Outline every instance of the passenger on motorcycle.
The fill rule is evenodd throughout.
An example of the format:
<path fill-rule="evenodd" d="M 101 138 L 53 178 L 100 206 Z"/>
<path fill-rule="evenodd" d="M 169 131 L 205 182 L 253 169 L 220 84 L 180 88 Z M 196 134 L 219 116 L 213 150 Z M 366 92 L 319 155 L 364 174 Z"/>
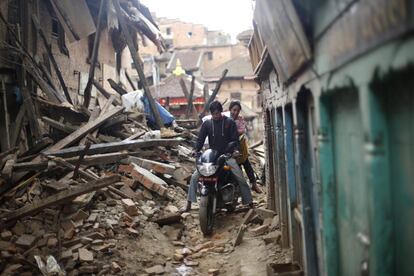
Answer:
<path fill-rule="evenodd" d="M 242 165 L 248 177 L 253 191 L 257 193 L 262 193 L 261 189 L 257 186 L 255 174 L 252 166 L 248 158 L 248 150 L 247 139 L 245 136 L 246 126 L 246 122 L 242 116 L 240 116 L 240 112 L 242 108 L 240 102 L 237 100 L 232 100 L 229 105 L 230 116 L 234 120 L 236 124 L 239 137 L 241 156 L 238 158 L 236 160 L 241 167 Z"/>
<path fill-rule="evenodd" d="M 221 154 L 225 153 L 227 145 L 234 141 L 237 146 L 238 144 L 238 135 L 236 123 L 232 119 L 222 115 L 223 107 L 219 101 L 213 101 L 209 107 L 212 118 L 203 122 L 200 130 L 195 149 L 196 152 L 200 152 L 204 144 L 206 137 L 208 137 L 209 145 L 210 149 L 216 150 Z M 242 203 L 251 207 L 253 207 L 252 197 L 249 186 L 243 175 L 242 171 L 234 158 L 230 158 L 227 163 L 231 168 L 233 174 L 239 184 L 242 198 Z M 186 212 L 190 210 L 192 202 L 197 202 L 197 188 L 200 175 L 196 169 L 191 178 L 187 198 L 187 205 L 181 209 L 181 212 Z"/>

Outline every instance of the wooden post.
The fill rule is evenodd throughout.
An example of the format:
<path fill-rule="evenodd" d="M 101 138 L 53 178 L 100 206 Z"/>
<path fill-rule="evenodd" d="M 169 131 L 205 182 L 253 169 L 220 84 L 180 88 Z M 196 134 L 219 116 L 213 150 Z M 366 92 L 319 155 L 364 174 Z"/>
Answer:
<path fill-rule="evenodd" d="M 215 89 L 214 89 L 212 94 L 209 99 L 205 104 L 203 112 L 200 115 L 200 119 L 204 116 L 208 109 L 210 104 L 215 98 L 218 93 L 224 79 L 228 72 L 228 69 L 225 69 L 223 72 L 221 77 L 216 85 Z"/>
<path fill-rule="evenodd" d="M 8 110 L 6 94 L 6 91 L 4 81 L 3 82 L 2 80 L 0 89 L 1 91 L 1 96 L 2 106 L 3 120 L 2 124 L 4 123 L 3 127 L 2 128 L 4 127 L 4 133 L 2 133 L 1 142 L 2 140 L 1 147 L 1 151 L 5 151 L 9 150 L 11 145 L 10 140 L 10 118 Z"/>
<path fill-rule="evenodd" d="M 186 99 L 187 99 L 187 111 L 186 115 L 188 119 L 189 115 L 190 104 L 191 105 L 193 105 L 192 100 L 192 95 L 190 98 L 190 95 L 187 89 L 185 82 L 183 78 L 181 78 L 179 82 Z M 196 118 L 197 118 L 197 114 L 195 113 L 193 113 L 195 117 Z M 195 108 L 191 109 L 194 110 L 195 110 Z"/>
<path fill-rule="evenodd" d="M 52 51 L 45 35 L 42 29 L 36 16 L 33 13 L 32 18 L 34 25 L 40 35 L 41 38 L 47 53 L 52 63 L 54 69 L 59 81 L 64 93 L 66 98 L 70 104 L 73 104 L 68 90 L 61 73 L 58 65 L 53 55 Z"/>
<path fill-rule="evenodd" d="M 188 99 L 187 109 L 186 116 L 189 117 L 189 115 L 192 111 L 195 116 L 196 119 L 197 117 L 197 113 L 195 109 L 195 107 L 193 103 L 193 98 L 195 87 L 195 78 L 196 77 L 192 76 L 190 89 L 190 93 Z"/>
<path fill-rule="evenodd" d="M 154 115 L 157 126 L 161 129 L 165 127 L 161 118 L 155 102 L 148 87 L 145 76 L 142 66 L 142 62 L 138 54 L 136 48 L 135 50 L 134 42 L 130 33 L 124 17 L 121 11 L 121 6 L 120 8 L 119 0 L 113 0 L 113 2 L 122 31 L 126 39 L 128 47 L 131 53 L 132 58 L 137 72 L 143 87 L 145 94 L 148 99 L 150 106 L 151 111 Z"/>
<path fill-rule="evenodd" d="M 104 6 L 106 3 L 106 1 L 101 0 L 98 17 L 98 22 L 95 36 L 93 48 L 92 55 L 90 62 L 90 65 L 88 81 L 84 92 L 84 99 L 83 106 L 87 108 L 89 107 L 91 95 L 91 91 L 94 77 L 95 67 L 98 55 L 99 49 L 100 36 L 102 28 L 103 19 L 104 13 Z"/>
<path fill-rule="evenodd" d="M 125 69 L 125 75 L 131 87 L 134 91 L 137 90 L 137 89 L 129 75 L 127 71 Z"/>
<path fill-rule="evenodd" d="M 113 89 L 122 96 L 123 95 L 127 94 L 128 92 L 124 89 L 120 86 L 122 85 L 117 84 L 113 79 L 110 78 L 107 80 L 112 88 Z"/>

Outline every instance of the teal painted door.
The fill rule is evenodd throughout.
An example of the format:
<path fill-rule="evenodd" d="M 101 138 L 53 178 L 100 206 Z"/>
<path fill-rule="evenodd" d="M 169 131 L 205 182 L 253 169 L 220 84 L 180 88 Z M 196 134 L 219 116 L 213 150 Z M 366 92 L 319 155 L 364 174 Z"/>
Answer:
<path fill-rule="evenodd" d="M 361 266 L 364 261 L 368 259 L 368 248 L 365 248 L 364 241 L 368 236 L 369 231 L 368 216 L 367 188 L 364 179 L 364 154 L 362 124 L 361 114 L 359 107 L 358 95 L 355 91 L 349 90 L 336 92 L 332 99 L 332 118 L 333 126 L 334 158 L 335 178 L 337 198 L 337 216 L 339 259 L 339 271 L 340 275 L 349 276 L 361 275 Z"/>
<path fill-rule="evenodd" d="M 409 276 L 414 275 L 414 267 L 413 263 L 414 249 L 414 92 L 414 81 L 412 78 L 414 70 L 413 68 L 404 74 L 392 80 L 387 86 L 386 106 L 389 141 L 392 196 L 393 206 L 395 257 L 395 275 Z"/>

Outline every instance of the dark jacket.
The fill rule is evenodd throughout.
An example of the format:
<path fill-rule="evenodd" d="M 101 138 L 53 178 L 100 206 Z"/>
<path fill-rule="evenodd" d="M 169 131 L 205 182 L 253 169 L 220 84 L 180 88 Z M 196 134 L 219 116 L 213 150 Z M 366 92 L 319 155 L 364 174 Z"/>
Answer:
<path fill-rule="evenodd" d="M 197 141 L 195 149 L 199 152 L 202 148 L 206 138 L 208 136 L 209 145 L 211 149 L 216 150 L 221 154 L 226 153 L 226 148 L 230 142 L 235 142 L 235 147 L 229 150 L 230 152 L 238 148 L 238 134 L 237 127 L 233 119 L 227 117 L 223 115 L 220 120 L 215 121 L 211 119 L 207 120 L 202 124 Z"/>

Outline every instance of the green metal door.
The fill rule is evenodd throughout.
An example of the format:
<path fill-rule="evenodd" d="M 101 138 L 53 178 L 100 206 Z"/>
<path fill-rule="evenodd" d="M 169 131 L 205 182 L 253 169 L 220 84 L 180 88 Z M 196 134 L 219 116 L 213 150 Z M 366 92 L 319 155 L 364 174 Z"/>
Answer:
<path fill-rule="evenodd" d="M 414 81 L 412 78 L 414 71 L 413 67 L 402 74 L 396 75 L 385 85 L 386 95 L 385 101 L 386 105 L 389 141 L 390 159 L 389 163 L 391 173 L 390 177 L 392 193 L 394 228 L 395 275 L 409 276 L 414 275 L 413 255 L 414 257 L 414 149 Z"/>
<path fill-rule="evenodd" d="M 363 263 L 368 257 L 368 248 L 365 247 L 369 240 L 367 188 L 364 179 L 364 168 L 362 120 L 359 107 L 358 94 L 354 90 L 337 91 L 332 98 L 332 114 L 333 130 L 335 178 L 337 198 L 337 214 L 338 243 L 339 275 L 350 276 L 361 275 L 361 267 Z"/>

